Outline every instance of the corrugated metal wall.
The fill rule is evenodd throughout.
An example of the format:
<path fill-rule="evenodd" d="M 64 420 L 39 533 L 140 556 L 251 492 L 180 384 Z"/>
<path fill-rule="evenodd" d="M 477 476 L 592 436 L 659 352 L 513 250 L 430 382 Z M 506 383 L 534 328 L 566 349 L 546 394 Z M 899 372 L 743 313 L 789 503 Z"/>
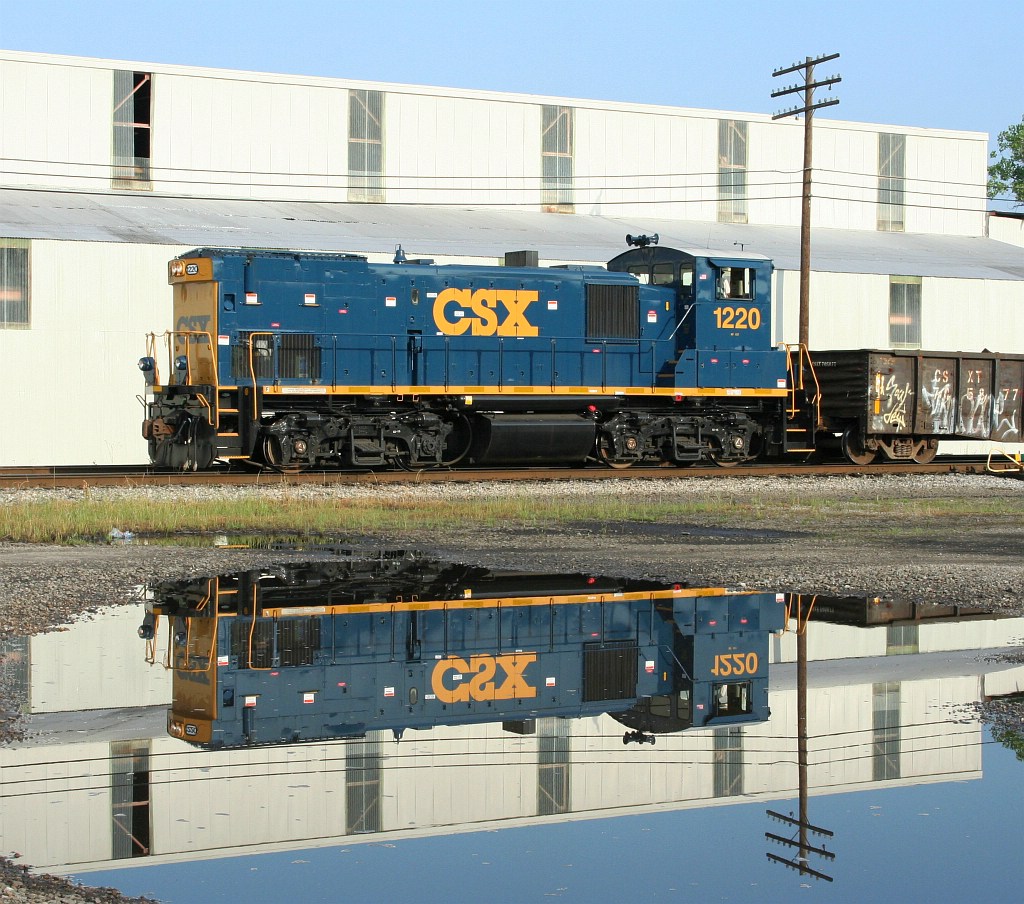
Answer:
<path fill-rule="evenodd" d="M 141 435 L 142 409 L 136 397 L 144 387 L 135 363 L 145 353 L 144 334 L 171 328 L 171 291 L 166 282 L 166 261 L 186 249 L 169 246 L 43 241 L 31 243 L 32 287 L 32 323 L 30 329 L 0 330 L 0 359 L 4 364 L 3 408 L 6 427 L 0 433 L 0 464 L 8 466 L 133 463 L 148 462 L 147 446 Z"/>
<path fill-rule="evenodd" d="M 365 88 L 361 83 L 153 65 L 151 91 L 152 153 L 148 166 L 153 191 L 213 197 L 348 201 L 348 101 L 350 88 Z M 745 181 L 750 224 L 797 226 L 802 160 L 802 124 L 772 121 L 763 115 L 564 100 L 573 113 L 573 193 L 576 213 L 717 221 L 720 155 L 718 125 L 724 119 L 744 123 L 747 132 Z M 541 115 L 549 98 L 379 84 L 371 89 L 384 93 L 384 200 L 394 203 L 481 204 L 515 209 L 541 209 Z M 815 220 L 818 225 L 875 231 L 877 224 L 880 132 L 904 135 L 905 230 L 909 232 L 983 236 L 987 146 L 980 133 L 944 132 L 818 119 L 815 125 Z M 132 72 L 115 68 L 127 64 L 0 52 L 0 161 L 7 184 L 109 189 L 114 166 L 111 125 L 119 85 L 130 83 Z M 134 187 L 149 190 L 149 180 Z"/>

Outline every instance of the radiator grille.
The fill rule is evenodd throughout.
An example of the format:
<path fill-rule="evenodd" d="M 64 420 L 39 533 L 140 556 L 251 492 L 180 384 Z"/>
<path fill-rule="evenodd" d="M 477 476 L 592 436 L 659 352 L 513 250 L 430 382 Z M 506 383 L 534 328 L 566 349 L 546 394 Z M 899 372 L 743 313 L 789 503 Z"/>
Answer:
<path fill-rule="evenodd" d="M 637 286 L 617 285 L 589 284 L 587 288 L 587 338 L 634 339 L 639 338 L 639 295 Z"/>
<path fill-rule="evenodd" d="M 636 697 L 638 650 L 633 641 L 624 641 L 599 644 L 586 644 L 584 655 L 583 698 L 585 702 L 608 700 L 630 699 Z"/>

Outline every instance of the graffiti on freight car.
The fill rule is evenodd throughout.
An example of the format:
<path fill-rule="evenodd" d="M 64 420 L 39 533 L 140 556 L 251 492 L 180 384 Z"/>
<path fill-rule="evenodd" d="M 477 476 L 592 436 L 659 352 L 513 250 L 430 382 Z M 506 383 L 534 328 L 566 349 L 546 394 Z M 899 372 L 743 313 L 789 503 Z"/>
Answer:
<path fill-rule="evenodd" d="M 882 419 L 885 424 L 890 425 L 901 431 L 906 430 L 908 426 L 908 404 L 912 391 L 909 383 L 898 384 L 895 375 L 891 375 L 882 385 L 879 395 L 884 414 Z M 880 373 L 877 377 L 883 377 Z"/>
<path fill-rule="evenodd" d="M 923 403 L 923 412 L 927 432 L 942 434 L 954 433 L 956 407 L 950 370 L 935 368 L 928 383 L 922 383 L 921 392 Z"/>
<path fill-rule="evenodd" d="M 1019 427 L 1017 423 L 1019 389 L 1004 389 L 996 395 L 993 404 L 993 439 L 1004 442 L 1017 440 L 1020 435 Z"/>
<path fill-rule="evenodd" d="M 988 435 L 991 424 L 992 408 L 992 396 L 982 387 L 969 386 L 960 398 L 958 433 L 969 436 L 984 437 Z"/>

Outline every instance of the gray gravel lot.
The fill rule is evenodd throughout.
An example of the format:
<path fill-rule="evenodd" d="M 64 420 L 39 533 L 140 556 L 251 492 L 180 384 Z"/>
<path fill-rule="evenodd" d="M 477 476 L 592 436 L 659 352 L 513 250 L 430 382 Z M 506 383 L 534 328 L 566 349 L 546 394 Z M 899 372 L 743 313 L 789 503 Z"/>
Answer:
<path fill-rule="evenodd" d="M 452 560 L 503 569 L 604 574 L 686 581 L 695 585 L 759 588 L 839 595 L 867 594 L 903 601 L 976 604 L 1024 614 L 1024 524 L 1010 512 L 999 515 L 999 500 L 1016 503 L 1024 492 L 1024 481 L 990 476 L 947 475 L 922 477 L 745 478 L 536 483 L 321 487 L 91 489 L 90 497 L 137 495 L 176 499 L 183 505 L 213 497 L 258 493 L 268 497 L 331 498 L 343 506 L 347 500 L 370 497 L 380 500 L 483 498 L 497 494 L 548 498 L 614 494 L 642 502 L 703 499 L 758 501 L 763 516 L 756 524 L 728 515 L 664 522 L 593 523 L 529 528 L 452 525 L 444 531 L 342 538 L 373 548 L 414 548 Z M 33 634 L 60 626 L 101 606 L 137 601 L 140 585 L 151 581 L 222 573 L 314 557 L 302 552 L 175 547 L 136 541 L 90 546 L 61 547 L 0 544 L 0 637 Z M 923 519 L 909 525 L 897 518 L 865 518 L 865 501 L 952 496 L 989 500 L 995 512 L 982 518 Z M 126 900 L 109 890 L 74 890 L 44 876 L 37 895 L 19 865 L 0 859 L 0 902 Z M 814 507 L 790 509 L 784 518 L 776 506 L 802 497 L 835 499 L 841 504 L 826 524 L 816 520 Z M 73 500 L 83 494 L 74 490 L 0 492 L 0 505 L 62 496 Z M 0 738 L 16 736 L 16 725 L 0 726 Z M 130 523 L 110 527 L 130 531 Z"/>
<path fill-rule="evenodd" d="M 727 514 L 687 521 L 594 523 L 522 528 L 451 525 L 445 530 L 334 539 L 392 548 L 416 548 L 454 560 L 498 568 L 587 572 L 688 581 L 692 583 L 831 594 L 863 593 L 919 602 L 956 602 L 1019 609 L 1024 581 L 1024 524 L 1014 515 L 998 516 L 999 500 L 1020 502 L 1024 481 L 979 475 L 945 475 L 920 477 L 745 478 L 536 483 L 321 487 L 91 489 L 90 496 L 172 498 L 185 506 L 199 499 L 250 494 L 278 497 L 345 500 L 371 497 L 379 500 L 484 499 L 495 494 L 545 498 L 613 495 L 643 501 L 756 499 L 764 516 L 756 524 Z M 138 585 L 153 580 L 224 573 L 309 555 L 280 551 L 177 547 L 135 542 L 63 547 L 0 544 L 0 636 L 30 634 L 52 627 L 98 606 L 136 600 Z M 968 516 L 914 522 L 863 516 L 865 500 L 951 496 L 989 500 L 997 513 L 979 520 Z M 773 502 L 803 497 L 836 499 L 840 511 L 821 524 L 813 507 L 790 509 L 784 518 Z M 0 494 L 0 504 L 61 496 L 73 499 L 83 494 L 77 490 L 35 490 Z M 131 531 L 131 524 L 110 526 Z"/>

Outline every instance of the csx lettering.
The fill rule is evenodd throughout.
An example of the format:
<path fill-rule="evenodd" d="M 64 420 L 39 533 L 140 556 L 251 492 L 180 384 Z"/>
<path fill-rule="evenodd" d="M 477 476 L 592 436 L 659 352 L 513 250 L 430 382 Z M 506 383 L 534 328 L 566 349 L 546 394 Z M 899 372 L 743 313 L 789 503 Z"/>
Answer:
<path fill-rule="evenodd" d="M 189 316 L 183 316 L 178 319 L 176 329 L 179 333 L 203 333 L 208 332 L 209 323 L 211 319 L 211 315 L 193 315 Z"/>
<path fill-rule="evenodd" d="M 474 289 L 448 288 L 438 294 L 433 307 L 434 322 L 443 334 L 457 336 L 468 332 L 475 336 L 538 336 L 538 328 L 529 322 L 526 316 L 526 308 L 538 299 L 538 292 L 530 290 Z M 451 312 L 453 319 L 449 319 L 449 305 L 467 314 L 458 316 Z M 504 308 L 504 318 L 499 320 L 499 305 Z"/>
<path fill-rule="evenodd" d="M 482 655 L 473 655 L 468 660 L 452 656 L 438 662 L 433 671 L 431 681 L 432 689 L 438 700 L 447 703 L 474 701 L 532 698 L 538 693 L 523 674 L 528 665 L 537 659 L 536 653 L 518 653 L 498 656 Z M 460 681 L 453 689 L 447 686 L 446 679 L 456 675 L 469 677 L 469 681 Z M 500 685 L 495 679 L 502 679 Z"/>

